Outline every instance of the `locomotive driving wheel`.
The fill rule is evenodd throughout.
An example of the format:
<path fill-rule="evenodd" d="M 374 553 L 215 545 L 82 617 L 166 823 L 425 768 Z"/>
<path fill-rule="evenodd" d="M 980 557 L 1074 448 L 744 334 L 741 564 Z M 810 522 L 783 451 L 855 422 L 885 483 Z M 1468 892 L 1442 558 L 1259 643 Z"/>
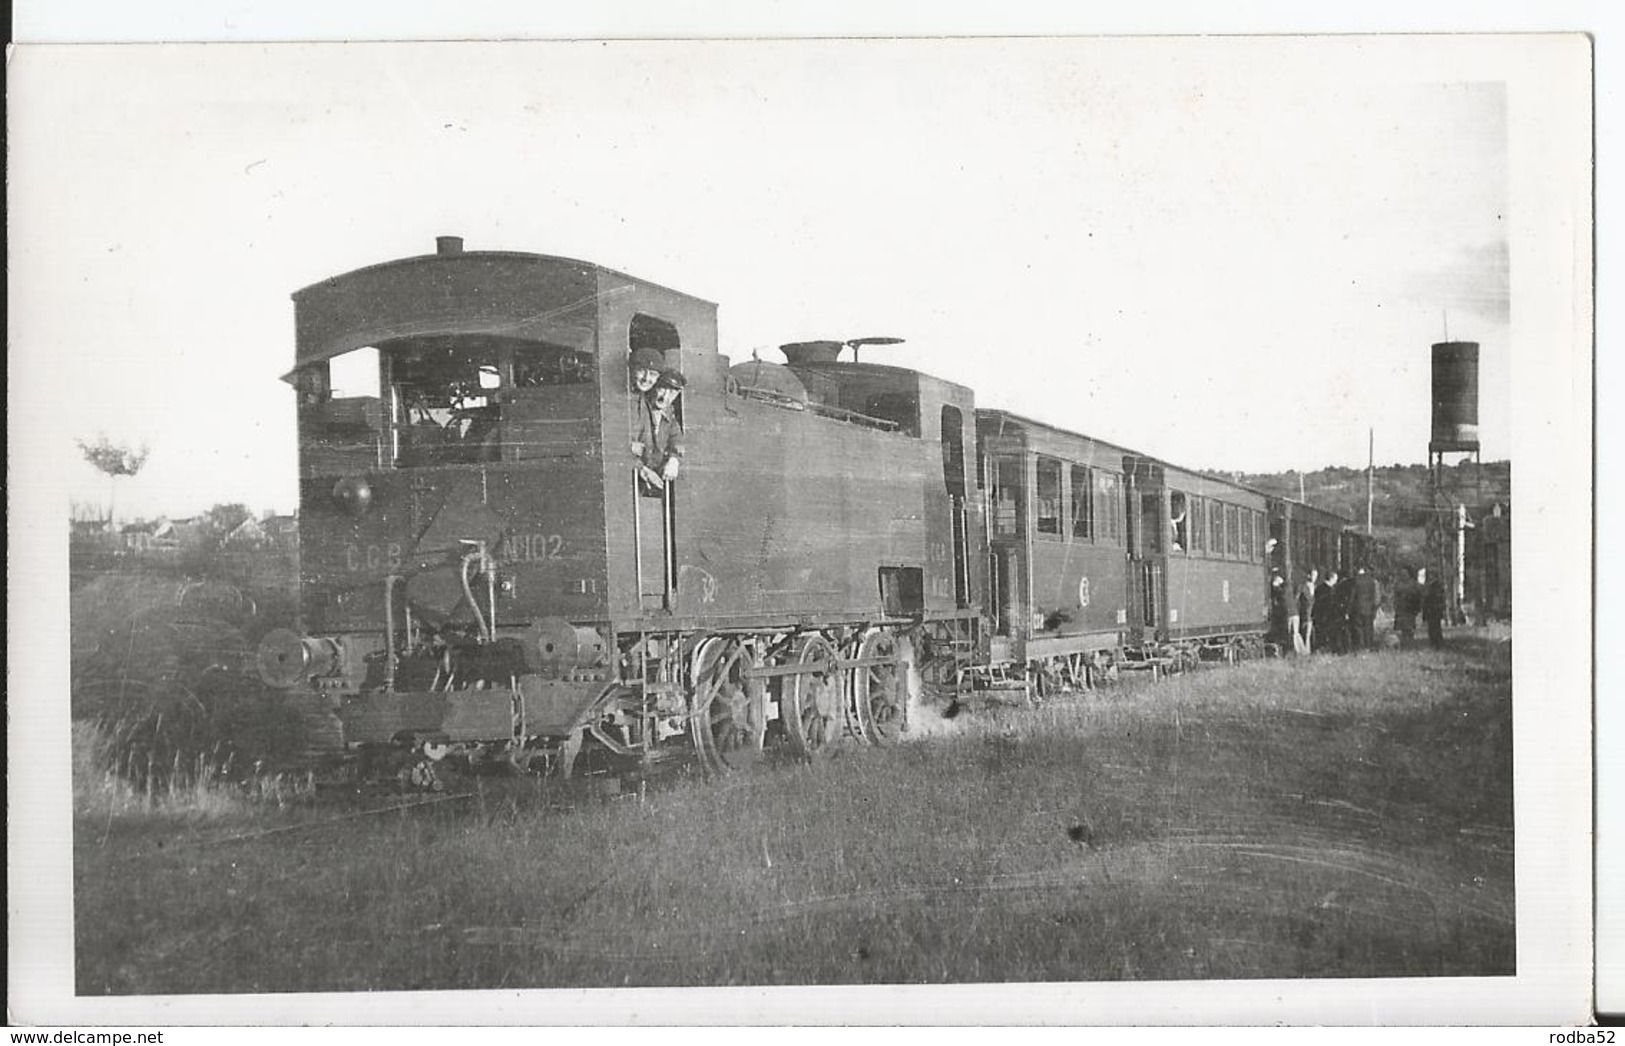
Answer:
<path fill-rule="evenodd" d="M 896 742 L 906 728 L 906 692 L 904 681 L 906 666 L 899 656 L 900 645 L 897 636 L 888 632 L 876 630 L 865 635 L 859 647 L 857 656 L 859 661 L 878 661 L 891 663 L 861 664 L 853 670 L 852 701 L 859 733 L 870 742 L 883 745 Z"/>
<path fill-rule="evenodd" d="M 801 672 L 779 677 L 780 697 L 780 714 L 791 749 L 801 758 L 812 758 L 838 740 L 844 725 L 844 673 L 838 668 L 836 651 L 830 643 L 819 634 L 803 636 L 796 645 L 788 663 L 803 668 Z"/>
<path fill-rule="evenodd" d="M 766 689 L 762 680 L 745 677 L 754 659 L 746 644 L 737 639 L 714 637 L 703 641 L 694 653 L 689 728 L 694 747 L 710 772 L 725 773 L 754 764 L 762 756 L 766 727 Z"/>

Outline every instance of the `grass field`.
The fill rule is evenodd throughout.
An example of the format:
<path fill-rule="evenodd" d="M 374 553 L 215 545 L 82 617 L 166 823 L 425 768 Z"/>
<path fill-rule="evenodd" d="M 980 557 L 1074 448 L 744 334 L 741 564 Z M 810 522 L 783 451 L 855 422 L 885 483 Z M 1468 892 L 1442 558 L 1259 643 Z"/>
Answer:
<path fill-rule="evenodd" d="M 572 799 L 540 779 L 471 777 L 432 801 L 376 794 L 339 800 L 277 790 L 231 802 L 110 802 L 95 772 L 76 773 L 75 874 L 77 986 L 82 995 L 650 985 L 800 984 L 1465 975 L 1514 973 L 1510 641 L 1461 632 L 1448 648 L 1242 665 L 1064 697 L 1037 709 L 977 708 L 894 750 L 849 749 L 815 766 L 775 763 L 717 782 L 685 778 L 650 786 L 643 798 Z"/>

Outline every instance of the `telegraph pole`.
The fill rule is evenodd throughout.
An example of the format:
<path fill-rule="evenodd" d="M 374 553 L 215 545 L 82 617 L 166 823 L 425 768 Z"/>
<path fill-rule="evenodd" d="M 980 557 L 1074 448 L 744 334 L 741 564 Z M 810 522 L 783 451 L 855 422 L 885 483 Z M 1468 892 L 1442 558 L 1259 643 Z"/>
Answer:
<path fill-rule="evenodd" d="M 1368 429 L 1368 459 L 1367 492 L 1366 535 L 1371 536 L 1373 532 L 1374 471 L 1374 426 Z"/>

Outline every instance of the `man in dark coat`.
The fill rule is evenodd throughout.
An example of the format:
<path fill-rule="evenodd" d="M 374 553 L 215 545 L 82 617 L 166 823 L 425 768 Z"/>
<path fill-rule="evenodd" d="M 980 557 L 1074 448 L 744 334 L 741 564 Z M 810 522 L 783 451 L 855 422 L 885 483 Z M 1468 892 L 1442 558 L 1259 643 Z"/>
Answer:
<path fill-rule="evenodd" d="M 1394 599 L 1394 628 L 1400 639 L 1401 647 L 1409 647 L 1413 641 L 1417 614 L 1420 609 L 1420 587 L 1408 569 L 1400 573 L 1400 579 L 1395 588 Z"/>
<path fill-rule="evenodd" d="M 1379 601 L 1379 593 L 1376 579 L 1365 566 L 1360 566 L 1351 584 L 1349 620 L 1352 634 L 1353 649 L 1370 649 L 1374 644 L 1374 619 Z"/>
<path fill-rule="evenodd" d="M 641 493 L 647 496 L 655 496 L 678 477 L 683 460 L 685 445 L 683 427 L 676 411 L 676 402 L 686 384 L 683 374 L 669 369 L 660 372 L 651 391 L 644 399 L 634 424 L 632 450 L 637 459 Z"/>
<path fill-rule="evenodd" d="M 1317 587 L 1312 610 L 1315 648 L 1329 652 L 1342 653 L 1346 648 L 1343 635 L 1346 612 L 1343 590 L 1337 571 L 1333 569 L 1324 576 Z"/>
<path fill-rule="evenodd" d="M 1283 655 L 1293 651 L 1293 629 L 1291 623 L 1293 615 L 1292 599 L 1285 578 L 1277 571 L 1271 571 L 1269 602 L 1269 627 L 1266 640 L 1277 647 Z"/>
<path fill-rule="evenodd" d="M 1435 651 L 1443 647 L 1442 623 L 1446 607 L 1445 591 L 1441 580 L 1435 577 L 1428 577 L 1425 569 L 1418 572 L 1418 580 L 1423 583 L 1421 603 L 1421 617 L 1427 626 L 1430 644 Z"/>

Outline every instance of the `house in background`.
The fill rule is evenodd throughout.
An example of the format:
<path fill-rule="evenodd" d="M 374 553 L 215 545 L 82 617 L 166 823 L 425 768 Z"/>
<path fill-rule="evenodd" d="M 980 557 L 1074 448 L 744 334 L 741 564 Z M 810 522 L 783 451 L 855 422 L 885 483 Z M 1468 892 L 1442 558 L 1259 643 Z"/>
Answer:
<path fill-rule="evenodd" d="M 269 547 L 269 537 L 260 522 L 250 517 L 226 534 L 221 541 L 221 549 L 229 551 L 253 551 Z"/>
<path fill-rule="evenodd" d="M 147 552 L 176 549 L 178 545 L 175 533 L 174 523 L 163 516 L 157 520 L 131 523 L 122 530 L 123 544 L 126 549 L 133 552 Z"/>
<path fill-rule="evenodd" d="M 294 552 L 298 551 L 298 525 L 296 516 L 283 516 L 267 512 L 261 519 L 246 519 L 223 538 L 221 548 L 227 551 L 263 551 Z"/>
<path fill-rule="evenodd" d="M 206 520 L 199 518 L 176 520 L 161 518 L 155 521 L 142 522 L 129 525 L 122 532 L 124 548 L 132 552 L 151 553 L 176 553 L 202 548 L 208 540 L 208 526 Z"/>

